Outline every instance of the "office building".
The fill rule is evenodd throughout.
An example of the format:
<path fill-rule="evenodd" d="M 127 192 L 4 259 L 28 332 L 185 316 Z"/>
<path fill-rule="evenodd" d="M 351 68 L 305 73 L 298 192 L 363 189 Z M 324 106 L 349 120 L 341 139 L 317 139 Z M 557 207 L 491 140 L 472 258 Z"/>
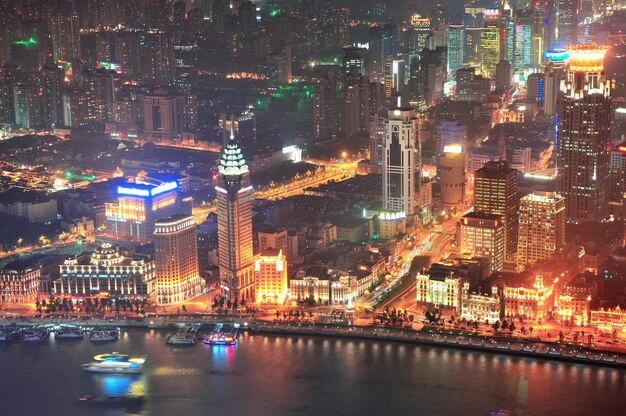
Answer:
<path fill-rule="evenodd" d="M 561 81 L 561 93 L 558 100 L 558 126 L 556 144 L 557 191 L 566 199 L 568 219 L 572 221 L 600 221 L 606 216 L 607 210 L 611 118 L 611 82 L 605 78 L 603 62 L 607 47 L 592 45 L 578 45 L 567 48 L 570 55 L 566 78 Z"/>
<path fill-rule="evenodd" d="M 196 228 L 192 216 L 179 214 L 156 221 L 154 235 L 156 274 L 156 298 L 158 304 L 167 304 L 184 302 L 193 297 L 202 293 L 203 281 L 199 274 L 198 254 Z"/>
<path fill-rule="evenodd" d="M 149 183 L 130 183 L 118 186 L 116 194 L 118 198 L 113 202 L 105 202 L 106 228 L 105 233 L 108 238 L 135 242 L 146 243 L 152 241 L 155 228 L 155 224 L 158 219 L 165 218 L 175 214 L 185 213 L 188 209 L 183 206 L 180 195 L 179 186 L 175 180 L 157 185 Z"/>
<path fill-rule="evenodd" d="M 410 223 L 418 212 L 418 202 L 421 174 L 421 149 L 418 137 L 418 116 L 413 108 L 393 108 L 388 111 L 388 117 L 385 123 L 385 132 L 383 166 L 383 211 L 404 212 Z"/>
<path fill-rule="evenodd" d="M 484 76 L 491 77 L 495 74 L 496 65 L 500 62 L 501 44 L 500 36 L 501 36 L 499 25 L 495 22 L 488 22 L 485 27 L 482 28 L 480 39 L 481 71 Z"/>
<path fill-rule="evenodd" d="M 459 236 L 460 252 L 475 257 L 481 257 L 487 259 L 490 264 L 490 268 L 491 272 L 500 270 L 504 267 L 505 251 L 505 234 L 504 223 L 500 215 L 472 212 L 462 216 L 459 222 Z"/>
<path fill-rule="evenodd" d="M 222 294 L 232 301 L 242 299 L 254 299 L 253 246 L 252 217 L 252 203 L 254 196 L 254 190 L 250 184 L 249 169 L 242 154 L 241 149 L 235 141 L 231 140 L 224 149 L 219 161 L 217 195 L 218 239 L 219 265 Z"/>
<path fill-rule="evenodd" d="M 457 120 L 442 119 L 437 125 L 435 134 L 436 144 L 436 150 L 438 155 L 442 155 L 446 146 L 455 145 L 461 145 L 464 151 L 467 147 L 467 125 L 459 123 Z"/>
<path fill-rule="evenodd" d="M 483 167 L 475 172 L 475 191 L 474 189 L 475 202 L 474 207 L 476 212 L 500 215 L 504 221 L 505 233 L 505 260 L 513 260 L 515 256 L 518 238 L 518 209 L 519 201 L 517 185 L 517 171 L 511 168 L 506 161 L 487 161 Z"/>
<path fill-rule="evenodd" d="M 465 61 L 464 59 L 465 41 L 465 29 L 463 25 L 452 24 L 448 26 L 447 60 L 447 71 L 451 78 L 453 78 L 456 71 L 462 67 Z"/>
<path fill-rule="evenodd" d="M 282 250 L 266 249 L 261 254 L 255 262 L 254 268 L 255 282 L 255 290 L 256 302 L 260 304 L 275 304 L 282 305 L 285 301 L 287 297 L 289 287 L 288 285 L 287 262 Z"/>
<path fill-rule="evenodd" d="M 539 260 L 545 259 L 556 253 L 565 243 L 565 213 L 566 201 L 564 197 L 556 193 L 537 191 L 520 199 L 519 216 L 519 240 L 517 250 L 517 260 L 518 268 L 522 269 L 528 265 L 532 265 Z"/>

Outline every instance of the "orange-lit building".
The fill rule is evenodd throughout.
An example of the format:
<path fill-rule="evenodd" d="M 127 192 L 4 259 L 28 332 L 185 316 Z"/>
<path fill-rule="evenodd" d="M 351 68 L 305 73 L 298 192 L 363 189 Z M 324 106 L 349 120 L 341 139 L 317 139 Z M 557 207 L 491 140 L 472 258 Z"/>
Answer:
<path fill-rule="evenodd" d="M 216 186 L 217 198 L 218 236 L 219 264 L 222 294 L 232 301 L 242 299 L 254 299 L 254 272 L 252 214 L 252 202 L 254 198 L 254 191 L 250 183 L 249 170 L 240 148 L 234 138 L 234 133 L 231 132 L 231 138 L 224 150 L 220 159 L 218 168 L 219 176 L 218 186 Z"/>
<path fill-rule="evenodd" d="M 602 330 L 609 331 L 617 330 L 622 331 L 626 331 L 626 310 L 617 305 L 615 308 L 609 308 L 605 309 L 601 307 L 599 310 L 592 310 L 590 314 L 590 324 Z"/>
<path fill-rule="evenodd" d="M 283 304 L 287 296 L 288 290 L 287 265 L 286 259 L 281 250 L 266 249 L 255 262 L 254 272 L 255 278 L 255 290 L 256 302 L 260 304 Z"/>
<path fill-rule="evenodd" d="M 536 275 L 532 280 L 518 283 L 519 284 L 506 284 L 503 290 L 504 306 L 504 313 L 505 317 L 510 318 L 520 317 L 539 320 L 545 319 L 548 314 L 552 309 L 554 304 L 554 297 L 555 285 L 558 279 L 550 283 L 545 283 L 542 275 Z"/>
<path fill-rule="evenodd" d="M 183 215 L 176 215 L 155 222 L 154 240 L 155 246 L 156 280 L 157 304 L 163 304 L 183 302 L 201 293 L 203 286 L 203 281 L 199 274 L 196 227 L 193 221 L 193 216 Z"/>
<path fill-rule="evenodd" d="M 39 293 L 40 287 L 41 268 L 37 267 L 10 267 L 0 271 L 0 303 L 20 303 L 33 301 Z"/>

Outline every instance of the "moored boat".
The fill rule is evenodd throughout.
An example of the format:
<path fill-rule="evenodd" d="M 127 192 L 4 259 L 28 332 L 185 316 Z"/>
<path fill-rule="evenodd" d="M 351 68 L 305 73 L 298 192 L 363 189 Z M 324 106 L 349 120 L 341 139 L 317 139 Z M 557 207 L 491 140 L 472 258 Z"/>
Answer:
<path fill-rule="evenodd" d="M 96 342 L 111 341 L 117 340 L 119 337 L 119 328 L 113 329 L 97 329 L 92 331 L 89 338 L 91 342 L 92 341 Z"/>

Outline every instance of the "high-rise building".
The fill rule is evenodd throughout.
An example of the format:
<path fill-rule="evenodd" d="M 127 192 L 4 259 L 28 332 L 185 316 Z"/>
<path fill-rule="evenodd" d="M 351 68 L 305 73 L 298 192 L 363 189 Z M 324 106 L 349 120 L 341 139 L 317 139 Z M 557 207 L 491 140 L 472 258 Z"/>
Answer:
<path fill-rule="evenodd" d="M 517 74 L 523 74 L 531 65 L 532 41 L 532 22 L 530 16 L 524 15 L 519 18 L 514 27 L 515 33 L 515 44 L 513 56 L 514 68 L 514 72 Z"/>
<path fill-rule="evenodd" d="M 157 185 L 149 183 L 129 183 L 117 187 L 117 200 L 105 203 L 106 229 L 106 236 L 113 239 L 145 243 L 152 241 L 156 220 L 182 213 L 191 214 L 182 202 L 179 190 L 179 185 L 175 180 Z"/>
<path fill-rule="evenodd" d="M 369 131 L 369 120 L 370 114 L 369 101 L 369 88 L 370 86 L 369 77 L 360 75 L 362 76 L 351 76 L 346 80 L 345 89 L 345 113 L 344 113 L 345 127 L 344 131 L 347 138 L 358 134 L 367 135 Z"/>
<path fill-rule="evenodd" d="M 475 200 L 474 208 L 476 212 L 481 212 L 489 214 L 494 214 L 502 216 L 505 229 L 505 260 L 513 260 L 515 256 L 518 238 L 518 211 L 519 201 L 517 185 L 517 171 L 509 167 L 509 164 L 505 161 L 490 161 L 485 163 L 483 167 L 475 172 L 475 188 L 474 192 Z"/>
<path fill-rule="evenodd" d="M 626 220 L 626 142 L 623 142 L 615 145 L 611 151 L 609 168 L 610 174 L 609 210 L 609 214 L 615 218 L 623 221 Z"/>
<path fill-rule="evenodd" d="M 369 139 L 370 164 L 382 168 L 384 155 L 385 155 L 385 124 L 388 114 L 388 109 L 381 109 L 377 112 L 373 113 L 370 117 Z"/>
<path fill-rule="evenodd" d="M 272 52 L 268 57 L 268 68 L 269 66 L 268 80 L 274 85 L 285 85 L 292 82 L 292 63 L 291 44 L 284 44 Z"/>
<path fill-rule="evenodd" d="M 42 103 L 40 90 L 36 85 L 28 83 L 15 85 L 13 88 L 13 97 L 15 120 L 15 125 L 22 128 L 29 129 L 38 129 L 42 127 Z"/>
<path fill-rule="evenodd" d="M 332 70 L 328 70 L 325 76 L 321 77 L 316 90 L 313 94 L 313 121 L 315 136 L 319 139 L 326 139 L 339 133 L 339 118 L 337 112 L 337 100 L 336 96 L 337 84 L 337 76 L 336 72 Z"/>
<path fill-rule="evenodd" d="M 418 213 L 418 204 L 421 174 L 421 146 L 418 137 L 418 116 L 413 108 L 393 108 L 388 111 L 388 117 L 385 123 L 385 132 L 383 166 L 383 211 L 403 212 L 411 222 Z"/>
<path fill-rule="evenodd" d="M 465 29 L 463 25 L 452 24 L 448 26 L 447 61 L 447 71 L 451 78 L 454 78 L 455 71 L 463 66 L 464 61 L 465 39 Z"/>
<path fill-rule="evenodd" d="M 417 53 L 427 46 L 427 42 L 430 32 L 430 19 L 424 18 L 418 14 L 414 14 L 411 18 L 411 23 L 406 32 L 406 51 L 410 54 Z"/>
<path fill-rule="evenodd" d="M 510 89 L 512 78 L 512 70 L 511 65 L 509 61 L 504 60 L 499 62 L 496 66 L 495 79 L 496 77 L 496 89 L 499 91 L 507 91 Z"/>
<path fill-rule="evenodd" d="M 224 149 L 220 159 L 218 168 L 219 178 L 217 188 L 218 246 L 220 277 L 223 295 L 232 301 L 242 299 L 254 299 L 254 277 L 252 215 L 252 203 L 254 196 L 254 191 L 250 183 L 249 170 L 240 148 L 235 141 L 231 140 Z"/>
<path fill-rule="evenodd" d="M 184 122 L 183 118 L 185 101 L 184 96 L 156 93 L 158 94 L 146 95 L 143 100 L 144 113 L 144 131 L 147 136 L 151 136 L 156 138 L 167 139 L 178 137 L 182 131 Z"/>
<path fill-rule="evenodd" d="M 369 52 L 368 75 L 372 81 L 385 82 L 385 78 L 391 79 L 391 73 L 387 78 L 386 74 L 391 70 L 393 60 L 396 56 L 398 43 L 396 26 L 391 24 L 374 26 L 369 29 Z"/>
<path fill-rule="evenodd" d="M 77 90 L 72 90 L 64 93 L 62 97 L 63 109 L 63 125 L 67 127 L 80 128 L 89 126 L 93 121 L 90 115 L 88 102 L 89 102 L 88 98 L 85 92 Z"/>
<path fill-rule="evenodd" d="M 481 257 L 489 260 L 491 272 L 501 270 L 504 266 L 505 252 L 505 238 L 504 223 L 500 215 L 477 212 L 472 212 L 462 216 L 459 222 L 459 236 L 460 252 L 463 254 L 468 254 L 474 257 Z"/>
<path fill-rule="evenodd" d="M 557 189 L 566 199 L 568 220 L 577 221 L 600 221 L 605 217 L 607 208 L 611 115 L 611 82 L 605 78 L 603 62 L 607 48 L 594 45 L 577 45 L 569 48 L 569 64 L 566 77 L 561 83 L 561 93 L 558 100 L 558 126 L 556 142 L 557 158 Z"/>
<path fill-rule="evenodd" d="M 112 117 L 113 103 L 116 97 L 116 90 L 117 72 L 103 69 L 98 70 L 88 71 L 83 74 L 83 82 L 84 88 L 88 101 L 88 109 L 91 119 L 96 123 L 102 125 Z"/>
<path fill-rule="evenodd" d="M 179 214 L 156 221 L 154 235 L 156 271 L 156 295 L 158 304 L 164 304 L 184 302 L 202 292 L 203 281 L 199 274 L 196 228 L 192 216 Z"/>
<path fill-rule="evenodd" d="M 280 305 L 285 302 L 288 292 L 287 262 L 281 249 L 265 249 L 255 262 L 254 269 L 255 290 L 256 302 L 262 304 L 276 304 Z"/>
<path fill-rule="evenodd" d="M 519 236 L 517 251 L 517 264 L 520 269 L 553 255 L 565 244 L 565 198 L 557 193 L 537 191 L 520 199 L 520 213 Z"/>
<path fill-rule="evenodd" d="M 71 13 L 59 13 L 51 16 L 49 23 L 50 38 L 52 43 L 52 49 L 54 62 L 61 60 L 70 61 L 79 56 L 80 37 L 78 15 Z"/>
<path fill-rule="evenodd" d="M 443 99 L 443 89 L 446 78 L 447 47 L 438 47 L 435 49 L 423 49 L 420 54 L 419 73 L 419 92 L 422 103 L 427 106 L 432 106 Z"/>
<path fill-rule="evenodd" d="M 482 28 L 478 27 L 466 27 L 464 33 L 465 31 L 465 42 L 464 59 L 464 63 L 474 66 L 479 66 L 481 61 L 481 38 Z"/>
<path fill-rule="evenodd" d="M 63 101 L 62 97 L 64 85 L 64 70 L 60 67 L 54 64 L 47 64 L 42 67 L 41 74 L 42 97 L 43 103 L 43 127 L 49 129 L 63 125 Z"/>
<path fill-rule="evenodd" d="M 577 44 L 579 6 L 580 0 L 556 0 L 557 16 L 557 44 L 561 47 Z"/>
<path fill-rule="evenodd" d="M 500 26 L 495 22 L 488 22 L 485 27 L 482 28 L 480 40 L 481 70 L 484 75 L 491 78 L 495 73 L 496 66 L 500 61 L 501 46 L 500 35 Z"/>
<path fill-rule="evenodd" d="M 443 153 L 439 160 L 438 173 L 440 180 L 440 192 L 442 205 L 449 207 L 452 206 L 458 207 L 465 203 L 466 191 L 466 164 L 464 147 L 458 143 L 453 145 L 446 145 L 443 150 Z"/>

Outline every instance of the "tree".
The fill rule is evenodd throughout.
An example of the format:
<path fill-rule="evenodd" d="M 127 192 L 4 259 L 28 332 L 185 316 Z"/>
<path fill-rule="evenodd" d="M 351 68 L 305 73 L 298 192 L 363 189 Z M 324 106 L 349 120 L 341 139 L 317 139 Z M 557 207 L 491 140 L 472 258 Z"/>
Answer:
<path fill-rule="evenodd" d="M 505 320 L 504 319 L 501 326 L 503 330 L 506 330 L 509 325 L 507 321 Z"/>
<path fill-rule="evenodd" d="M 496 321 L 493 325 L 494 330 L 497 331 L 499 330 L 500 326 L 500 322 L 498 321 Z"/>
<path fill-rule="evenodd" d="M 186 313 L 187 311 L 186 305 L 184 304 L 183 303 L 182 308 L 183 313 Z"/>
<path fill-rule="evenodd" d="M 513 332 L 516 328 L 514 322 L 511 322 L 510 326 L 509 324 L 509 330 L 512 334 Z"/>

